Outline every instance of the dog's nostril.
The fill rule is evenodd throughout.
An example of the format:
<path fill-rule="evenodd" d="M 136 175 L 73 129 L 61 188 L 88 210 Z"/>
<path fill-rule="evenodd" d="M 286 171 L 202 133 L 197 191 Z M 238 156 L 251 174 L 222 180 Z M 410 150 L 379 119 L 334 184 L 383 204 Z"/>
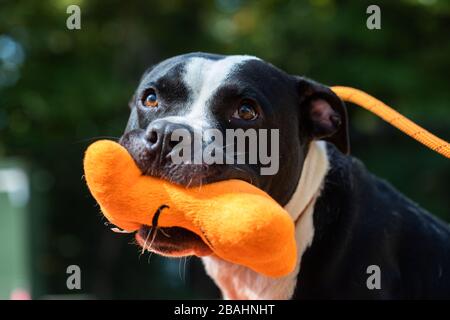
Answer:
<path fill-rule="evenodd" d="M 154 144 L 155 143 L 156 143 L 158 139 L 158 135 L 156 131 L 151 131 L 151 132 L 148 139 L 149 142 Z"/>

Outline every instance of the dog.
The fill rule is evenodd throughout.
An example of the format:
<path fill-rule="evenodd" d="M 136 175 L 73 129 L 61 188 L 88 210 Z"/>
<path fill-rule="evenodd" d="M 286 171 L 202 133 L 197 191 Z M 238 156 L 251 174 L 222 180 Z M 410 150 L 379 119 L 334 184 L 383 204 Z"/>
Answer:
<path fill-rule="evenodd" d="M 370 174 L 361 162 L 349 155 L 348 119 L 344 103 L 326 86 L 301 76 L 291 75 L 256 57 L 244 55 L 227 56 L 207 53 L 189 53 L 168 59 L 149 68 L 144 74 L 129 105 L 131 111 L 125 131 L 119 142 L 128 150 L 143 174 L 159 177 L 187 187 L 201 185 L 228 179 L 241 179 L 261 188 L 289 212 L 295 224 L 298 255 L 297 266 L 293 272 L 281 278 L 272 278 L 257 273 L 246 267 L 222 260 L 213 254 L 206 244 L 195 234 L 182 228 L 166 228 L 156 236 L 149 250 L 165 256 L 177 256 L 194 252 L 201 256 L 207 273 L 216 283 L 226 299 L 450 299 L 450 227 L 401 194 L 386 182 Z M 170 137 L 174 130 L 181 128 L 191 132 L 213 129 L 223 132 L 227 129 L 279 129 L 279 169 L 275 175 L 262 175 L 259 170 L 263 164 L 173 164 L 169 157 L 177 144 Z M 150 231 L 148 227 L 141 227 L 136 236 L 141 246 Z"/>

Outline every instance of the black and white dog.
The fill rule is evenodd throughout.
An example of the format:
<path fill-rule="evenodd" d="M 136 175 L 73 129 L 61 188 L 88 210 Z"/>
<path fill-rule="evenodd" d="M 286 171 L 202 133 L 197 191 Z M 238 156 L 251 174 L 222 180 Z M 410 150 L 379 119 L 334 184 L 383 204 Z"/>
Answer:
<path fill-rule="evenodd" d="M 170 228 L 158 234 L 149 250 L 168 256 L 194 250 L 204 254 L 203 260 L 207 273 L 211 276 L 227 299 L 312 299 L 316 298 L 345 299 L 395 299 L 450 298 L 450 228 L 402 195 L 387 183 L 371 175 L 360 161 L 347 155 L 349 148 L 345 105 L 328 87 L 302 77 L 290 75 L 256 57 L 248 56 L 228 56 L 200 53 L 191 53 L 166 60 L 150 68 L 144 75 L 130 103 L 131 113 L 126 130 L 120 141 L 128 150 L 144 174 L 160 177 L 185 186 L 195 186 L 232 178 L 245 180 L 264 190 L 289 212 L 296 225 L 297 244 L 300 257 L 295 271 L 283 278 L 272 278 L 261 275 L 245 267 L 224 261 L 214 256 L 198 236 L 183 228 Z M 273 175 L 260 175 L 260 164 L 173 164 L 170 159 L 170 154 L 176 144 L 170 138 L 171 132 L 180 128 L 194 131 L 214 128 L 223 131 L 227 129 L 279 129 L 279 171 Z M 141 228 L 136 237 L 143 239 L 147 236 L 149 228 Z M 378 279 L 373 286 L 369 284 L 372 272 Z"/>

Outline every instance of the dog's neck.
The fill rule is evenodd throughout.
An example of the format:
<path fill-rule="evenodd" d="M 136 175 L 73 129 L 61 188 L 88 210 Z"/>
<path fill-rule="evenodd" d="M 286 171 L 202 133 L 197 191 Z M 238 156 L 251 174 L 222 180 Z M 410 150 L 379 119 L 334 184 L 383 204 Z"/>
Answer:
<path fill-rule="evenodd" d="M 315 202 L 321 191 L 324 179 L 329 167 L 329 163 L 326 148 L 326 144 L 322 141 L 312 142 L 303 166 L 303 170 L 295 191 L 289 202 L 284 207 L 292 217 L 296 227 L 296 238 L 298 255 L 296 267 L 293 272 L 285 276 L 278 278 L 271 278 L 257 273 L 246 267 L 225 261 L 215 256 L 210 256 L 202 258 L 207 273 L 215 282 L 221 290 L 224 299 L 290 299 L 294 292 L 297 281 L 297 277 L 300 270 L 301 257 L 307 248 L 311 245 L 314 235 L 313 215 Z"/>

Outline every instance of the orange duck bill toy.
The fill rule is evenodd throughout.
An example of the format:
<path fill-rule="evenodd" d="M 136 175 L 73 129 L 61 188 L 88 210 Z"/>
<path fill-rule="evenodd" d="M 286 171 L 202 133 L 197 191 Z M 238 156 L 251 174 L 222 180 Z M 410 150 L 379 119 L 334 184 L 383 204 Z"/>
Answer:
<path fill-rule="evenodd" d="M 266 276 L 277 277 L 286 275 L 294 270 L 297 258 L 294 224 L 288 213 L 265 192 L 246 182 L 239 180 L 228 180 L 191 188 L 176 185 L 164 180 L 143 175 L 126 149 L 114 141 L 102 140 L 91 144 L 86 152 L 84 162 L 85 177 L 90 191 L 100 206 L 103 214 L 111 223 L 128 232 L 147 230 L 147 239 L 149 244 L 154 240 L 157 232 L 161 230 L 162 236 L 170 237 L 171 231 L 176 232 L 183 229 L 203 243 L 198 249 L 182 251 L 179 255 L 192 255 L 203 256 L 209 254 L 214 254 L 227 261 L 245 266 Z M 145 247 L 147 242 L 143 243 L 142 237 L 136 236 L 139 242 Z"/>

